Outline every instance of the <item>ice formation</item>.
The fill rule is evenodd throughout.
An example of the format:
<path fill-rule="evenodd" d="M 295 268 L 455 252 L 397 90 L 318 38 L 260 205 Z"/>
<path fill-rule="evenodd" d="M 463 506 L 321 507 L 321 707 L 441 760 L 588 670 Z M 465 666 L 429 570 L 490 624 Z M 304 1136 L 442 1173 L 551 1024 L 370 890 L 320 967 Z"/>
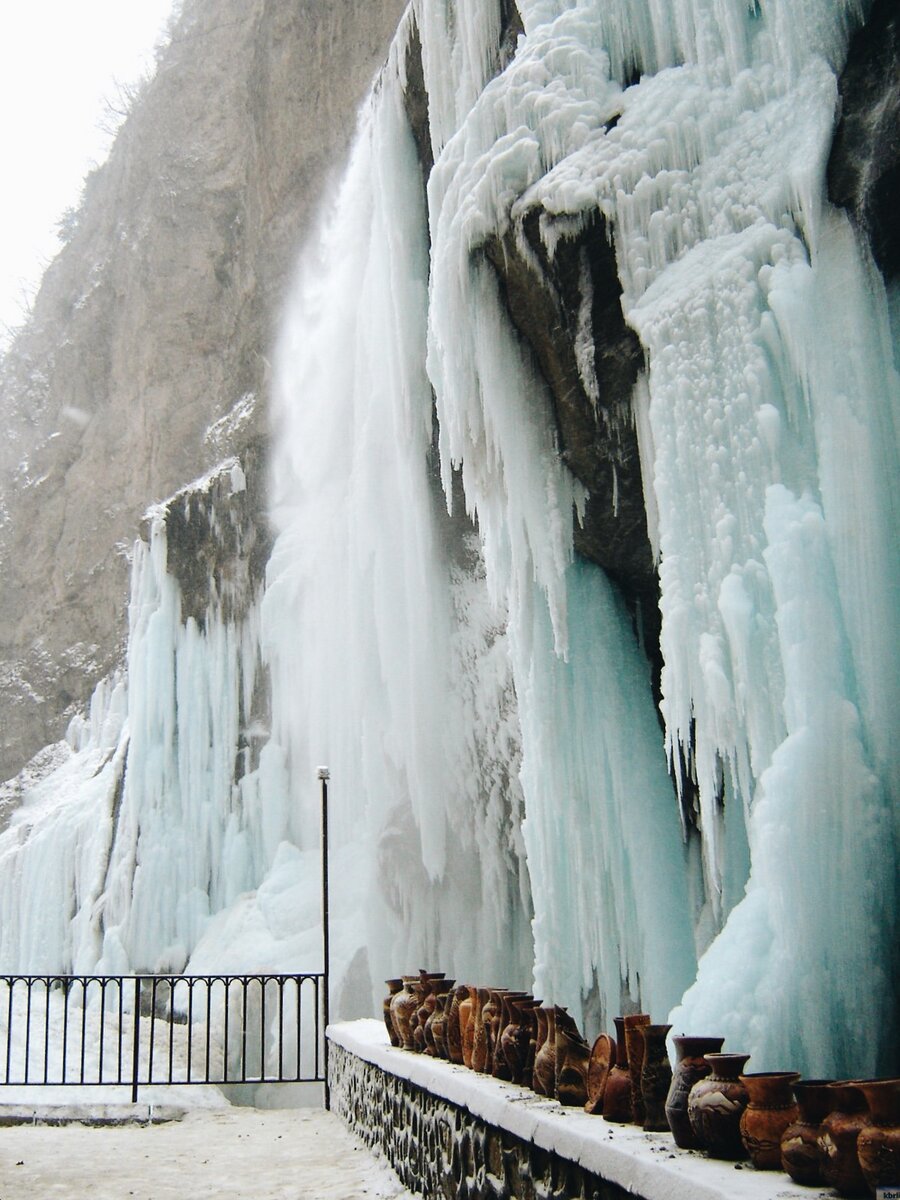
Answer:
<path fill-rule="evenodd" d="M 264 590 L 238 619 L 213 606 L 201 624 L 180 618 L 178 581 L 166 570 L 166 521 L 160 516 L 136 558 L 128 682 L 103 693 L 67 764 L 35 788 L 0 842 L 3 966 L 308 966 L 318 952 L 315 765 L 331 766 L 335 855 L 335 949 L 344 1011 L 370 1004 L 382 978 L 427 963 L 462 977 L 529 985 L 590 1024 L 636 1002 L 684 1032 L 720 1033 L 762 1068 L 865 1077 L 891 1063 L 897 869 L 898 705 L 897 374 L 888 294 L 856 230 L 826 199 L 824 179 L 847 40 L 866 6 L 845 0 L 518 0 L 523 32 L 503 56 L 499 7 L 479 0 L 414 0 L 361 121 L 356 148 L 319 239 L 305 251 L 279 354 L 272 498 L 277 533 Z M 646 353 L 633 404 L 661 594 L 661 729 L 648 665 L 616 586 L 572 549 L 585 492 L 561 459 L 546 386 L 511 322 L 485 242 L 518 230 L 536 212 L 546 254 L 600 212 L 614 242 L 624 314 Z M 426 189 L 403 98 L 413 26 L 420 37 L 434 166 Z M 271 727 L 257 754 L 245 753 L 254 692 L 263 669 L 271 682 Z M 575 346 L 586 392 L 599 404 L 587 319 Z M 675 796 L 686 762 L 697 809 Z"/>

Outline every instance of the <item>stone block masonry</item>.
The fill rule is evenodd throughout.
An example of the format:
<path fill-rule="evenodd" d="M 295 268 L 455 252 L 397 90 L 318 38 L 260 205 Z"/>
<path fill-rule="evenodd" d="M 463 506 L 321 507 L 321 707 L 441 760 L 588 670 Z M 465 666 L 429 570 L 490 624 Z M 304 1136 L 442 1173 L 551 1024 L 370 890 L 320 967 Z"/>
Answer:
<path fill-rule="evenodd" d="M 361 1059 L 338 1045 L 332 1045 L 330 1055 L 332 1108 L 367 1145 L 383 1153 L 407 1189 L 437 1200 L 610 1200 L 624 1200 L 629 1193 L 555 1154 L 475 1117 L 471 1112 Z"/>
<path fill-rule="evenodd" d="M 382 1022 L 367 1020 L 329 1026 L 329 1069 L 332 1108 L 368 1146 L 382 1152 L 407 1188 L 431 1200 L 615 1200 L 636 1196 L 649 1200 L 826 1200 L 829 1190 L 799 1188 L 780 1172 L 756 1172 L 750 1165 L 716 1162 L 697 1152 L 677 1150 L 670 1135 L 646 1133 L 634 1126 L 618 1126 L 519 1088 L 441 1061 L 391 1048 Z"/>

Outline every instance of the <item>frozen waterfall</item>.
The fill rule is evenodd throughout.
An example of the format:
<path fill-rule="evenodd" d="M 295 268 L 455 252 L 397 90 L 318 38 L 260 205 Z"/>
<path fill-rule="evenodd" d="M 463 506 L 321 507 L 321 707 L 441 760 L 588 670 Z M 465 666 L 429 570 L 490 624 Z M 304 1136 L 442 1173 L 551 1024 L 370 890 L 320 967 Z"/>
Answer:
<path fill-rule="evenodd" d="M 534 987 L 545 1001 L 568 1005 L 590 1035 L 635 1004 L 688 1033 L 725 1035 L 727 1048 L 752 1053 L 753 1067 L 862 1078 L 897 1065 L 892 998 L 897 976 L 898 699 L 898 344 L 885 284 L 850 219 L 828 203 L 824 180 L 848 38 L 868 6 L 844 0 L 518 0 L 519 28 L 486 0 L 414 0 L 363 114 L 353 155 L 318 235 L 305 250 L 284 322 L 276 369 L 271 500 L 276 536 L 263 585 L 236 611 L 214 594 L 200 617 L 182 613 L 182 585 L 167 559 L 167 513 L 176 502 L 218 530 L 244 481 L 236 461 L 157 510 L 135 559 L 128 677 L 104 688 L 54 773 L 33 788 L 0 841 L 3 967 L 314 968 L 318 954 L 316 765 L 327 762 L 332 776 L 337 1001 L 346 1014 L 370 1010 L 385 977 L 427 965 L 459 978 Z M 495 248 L 514 248 L 539 289 L 558 254 L 599 222 L 613 244 L 624 316 L 645 359 L 625 406 L 639 445 L 648 530 L 660 581 L 659 681 L 633 605 L 602 568 L 574 551 L 588 496 L 562 453 L 551 385 L 512 315 Z M 609 405 L 598 379 L 589 277 L 570 351 L 600 428 Z M 426 146 L 410 115 L 416 86 L 427 100 Z"/>

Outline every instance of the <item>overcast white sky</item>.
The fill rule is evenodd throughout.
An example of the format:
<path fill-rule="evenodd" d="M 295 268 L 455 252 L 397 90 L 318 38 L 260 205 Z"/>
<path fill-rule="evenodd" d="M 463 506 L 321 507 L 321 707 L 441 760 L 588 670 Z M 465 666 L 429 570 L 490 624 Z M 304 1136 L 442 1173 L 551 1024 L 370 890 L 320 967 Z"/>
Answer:
<path fill-rule="evenodd" d="M 0 139 L 3 167 L 0 176 L 0 349 L 5 342 L 5 327 L 21 323 L 23 294 L 33 292 L 43 267 L 57 252 L 56 224 L 63 210 L 78 203 L 82 180 L 92 165 L 104 158 L 109 139 L 97 128 L 103 114 L 103 99 L 115 93 L 115 80 L 130 83 L 153 64 L 153 47 L 173 6 L 173 0 L 6 0 L 0 18 Z"/>

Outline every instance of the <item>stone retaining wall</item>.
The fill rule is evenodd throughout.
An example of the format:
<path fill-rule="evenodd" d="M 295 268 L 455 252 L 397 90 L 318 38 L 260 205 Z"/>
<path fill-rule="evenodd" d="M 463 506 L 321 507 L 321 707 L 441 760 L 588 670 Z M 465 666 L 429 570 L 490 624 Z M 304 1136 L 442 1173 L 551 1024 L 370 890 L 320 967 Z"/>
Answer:
<path fill-rule="evenodd" d="M 381 1150 L 407 1188 L 435 1200 L 591 1200 L 625 1200 L 629 1193 L 557 1155 L 478 1119 L 467 1110 L 355 1056 L 340 1046 L 332 1044 L 329 1052 L 332 1108 L 368 1146 Z"/>
<path fill-rule="evenodd" d="M 434 1058 L 390 1047 L 383 1021 L 363 1020 L 328 1026 L 328 1035 L 332 1108 L 368 1146 L 384 1153 L 407 1188 L 432 1200 L 618 1200 L 627 1196 L 655 1200 L 829 1200 L 831 1189 L 801 1188 L 781 1172 L 755 1171 L 750 1164 L 714 1160 L 699 1151 L 677 1149 L 670 1134 L 646 1132 L 633 1125 L 617 1125 L 527 1090 Z"/>

